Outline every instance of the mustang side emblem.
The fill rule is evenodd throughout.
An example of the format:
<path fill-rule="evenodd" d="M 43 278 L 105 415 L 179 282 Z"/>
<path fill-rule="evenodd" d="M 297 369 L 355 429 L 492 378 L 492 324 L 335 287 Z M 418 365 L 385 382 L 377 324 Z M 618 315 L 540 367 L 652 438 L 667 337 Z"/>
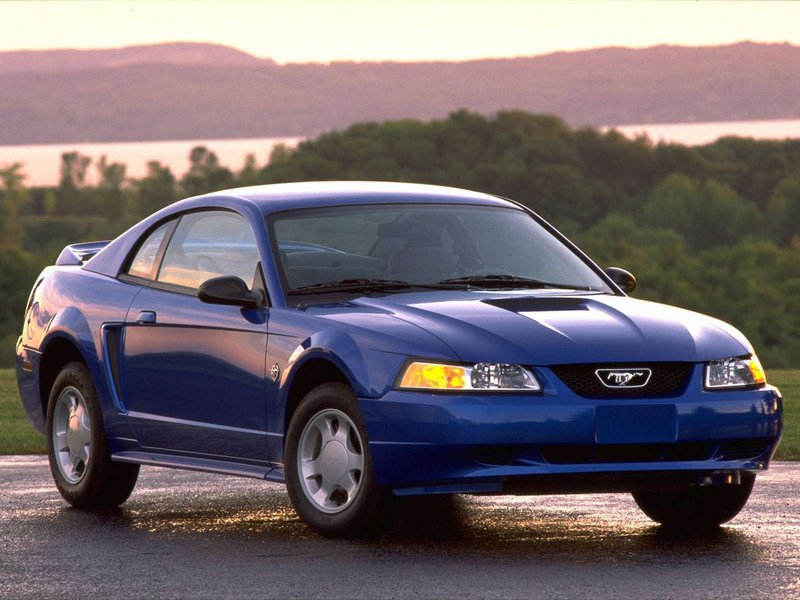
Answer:
<path fill-rule="evenodd" d="M 605 387 L 612 388 L 643 388 L 648 384 L 652 374 L 651 368 L 642 368 L 640 369 L 599 369 L 595 371 L 596 376 Z"/>
<path fill-rule="evenodd" d="M 270 375 L 273 381 L 276 382 L 278 381 L 280 374 L 280 369 L 279 364 L 275 363 L 270 370 Z"/>

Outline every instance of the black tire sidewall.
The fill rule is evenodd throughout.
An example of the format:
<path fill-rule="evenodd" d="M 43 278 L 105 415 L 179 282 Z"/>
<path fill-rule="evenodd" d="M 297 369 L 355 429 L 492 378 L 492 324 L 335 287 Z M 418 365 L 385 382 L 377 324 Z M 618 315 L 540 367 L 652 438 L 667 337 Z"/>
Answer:
<path fill-rule="evenodd" d="M 752 491 L 755 480 L 755 475 L 743 472 L 741 483 L 729 485 L 716 485 L 705 487 L 693 487 L 681 492 L 665 493 L 652 492 L 633 494 L 634 499 L 641 510 L 651 519 L 671 529 L 695 529 L 714 528 L 733 519 L 745 506 Z"/>
<path fill-rule="evenodd" d="M 339 383 L 322 384 L 310 392 L 303 400 L 292 417 L 287 432 L 285 447 L 285 474 L 290 500 L 303 521 L 322 534 L 332 536 L 355 536 L 367 531 L 378 522 L 387 493 L 376 481 L 366 430 L 355 396 L 350 387 Z M 327 409 L 339 410 L 350 418 L 356 426 L 361 439 L 365 465 L 358 494 L 351 504 L 341 512 L 333 514 L 325 513 L 314 507 L 301 488 L 300 477 L 297 470 L 297 453 L 300 437 L 307 423 L 321 411 Z"/>
<path fill-rule="evenodd" d="M 82 507 L 92 505 L 102 492 L 101 485 L 107 475 L 110 461 L 102 415 L 96 390 L 88 369 L 81 363 L 74 362 L 66 365 L 56 378 L 49 396 L 46 425 L 47 448 L 50 468 L 57 487 L 62 496 L 72 505 Z M 64 478 L 58 466 L 53 445 L 53 423 L 56 404 L 61 392 L 68 387 L 75 387 L 83 397 L 89 418 L 91 431 L 91 454 L 83 477 L 75 485 Z"/>

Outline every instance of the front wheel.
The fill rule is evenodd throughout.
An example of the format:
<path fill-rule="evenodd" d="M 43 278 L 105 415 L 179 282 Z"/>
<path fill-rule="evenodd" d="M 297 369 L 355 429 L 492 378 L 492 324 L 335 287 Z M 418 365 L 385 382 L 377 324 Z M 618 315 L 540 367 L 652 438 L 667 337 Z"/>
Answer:
<path fill-rule="evenodd" d="M 108 448 L 98 396 L 89 372 L 83 364 L 74 362 L 66 365 L 57 376 L 49 397 L 46 426 L 49 463 L 57 487 L 63 498 L 72 505 L 81 508 L 112 508 L 124 502 L 132 492 L 138 477 L 139 465 L 112 462 Z"/>
<path fill-rule="evenodd" d="M 285 452 L 286 476 L 289 495 L 295 509 L 303 521 L 323 535 L 340 537 L 360 535 L 381 523 L 389 494 L 377 484 L 367 443 L 367 437 L 355 396 L 348 386 L 338 383 L 328 383 L 315 388 L 303 400 L 291 420 L 287 433 Z"/>
<path fill-rule="evenodd" d="M 651 519 L 669 528 L 691 530 L 714 528 L 734 518 L 741 510 L 748 500 L 755 481 L 755 474 L 743 473 L 739 484 L 699 486 L 676 492 L 639 492 L 633 494 L 634 499 L 641 510 Z"/>

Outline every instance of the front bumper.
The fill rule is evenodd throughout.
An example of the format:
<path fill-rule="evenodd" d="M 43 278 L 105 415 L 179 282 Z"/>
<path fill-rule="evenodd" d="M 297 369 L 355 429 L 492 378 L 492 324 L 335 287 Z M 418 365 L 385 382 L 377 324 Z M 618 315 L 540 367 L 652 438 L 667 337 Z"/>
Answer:
<path fill-rule="evenodd" d="M 770 385 L 756 390 L 708 392 L 701 389 L 702 366 L 697 364 L 685 393 L 681 397 L 661 399 L 589 400 L 576 395 L 545 369 L 540 369 L 545 389 L 539 394 L 452 395 L 392 390 L 380 399 L 359 399 L 378 481 L 399 493 L 480 492 L 549 489 L 552 482 L 559 482 L 554 489 L 569 488 L 582 481 L 575 491 L 606 491 L 615 487 L 636 489 L 636 481 L 673 478 L 697 480 L 740 472 L 766 469 L 780 439 L 782 424 L 782 402 L 780 392 Z"/>

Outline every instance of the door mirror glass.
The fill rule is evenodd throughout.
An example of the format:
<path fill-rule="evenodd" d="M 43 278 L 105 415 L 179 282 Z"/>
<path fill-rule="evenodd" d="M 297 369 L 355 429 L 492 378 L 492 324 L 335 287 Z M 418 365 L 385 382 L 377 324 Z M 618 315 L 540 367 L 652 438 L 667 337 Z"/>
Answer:
<path fill-rule="evenodd" d="M 606 274 L 623 292 L 628 293 L 632 292 L 636 287 L 636 279 L 633 274 L 623 269 L 614 267 L 609 267 L 604 270 Z"/>

